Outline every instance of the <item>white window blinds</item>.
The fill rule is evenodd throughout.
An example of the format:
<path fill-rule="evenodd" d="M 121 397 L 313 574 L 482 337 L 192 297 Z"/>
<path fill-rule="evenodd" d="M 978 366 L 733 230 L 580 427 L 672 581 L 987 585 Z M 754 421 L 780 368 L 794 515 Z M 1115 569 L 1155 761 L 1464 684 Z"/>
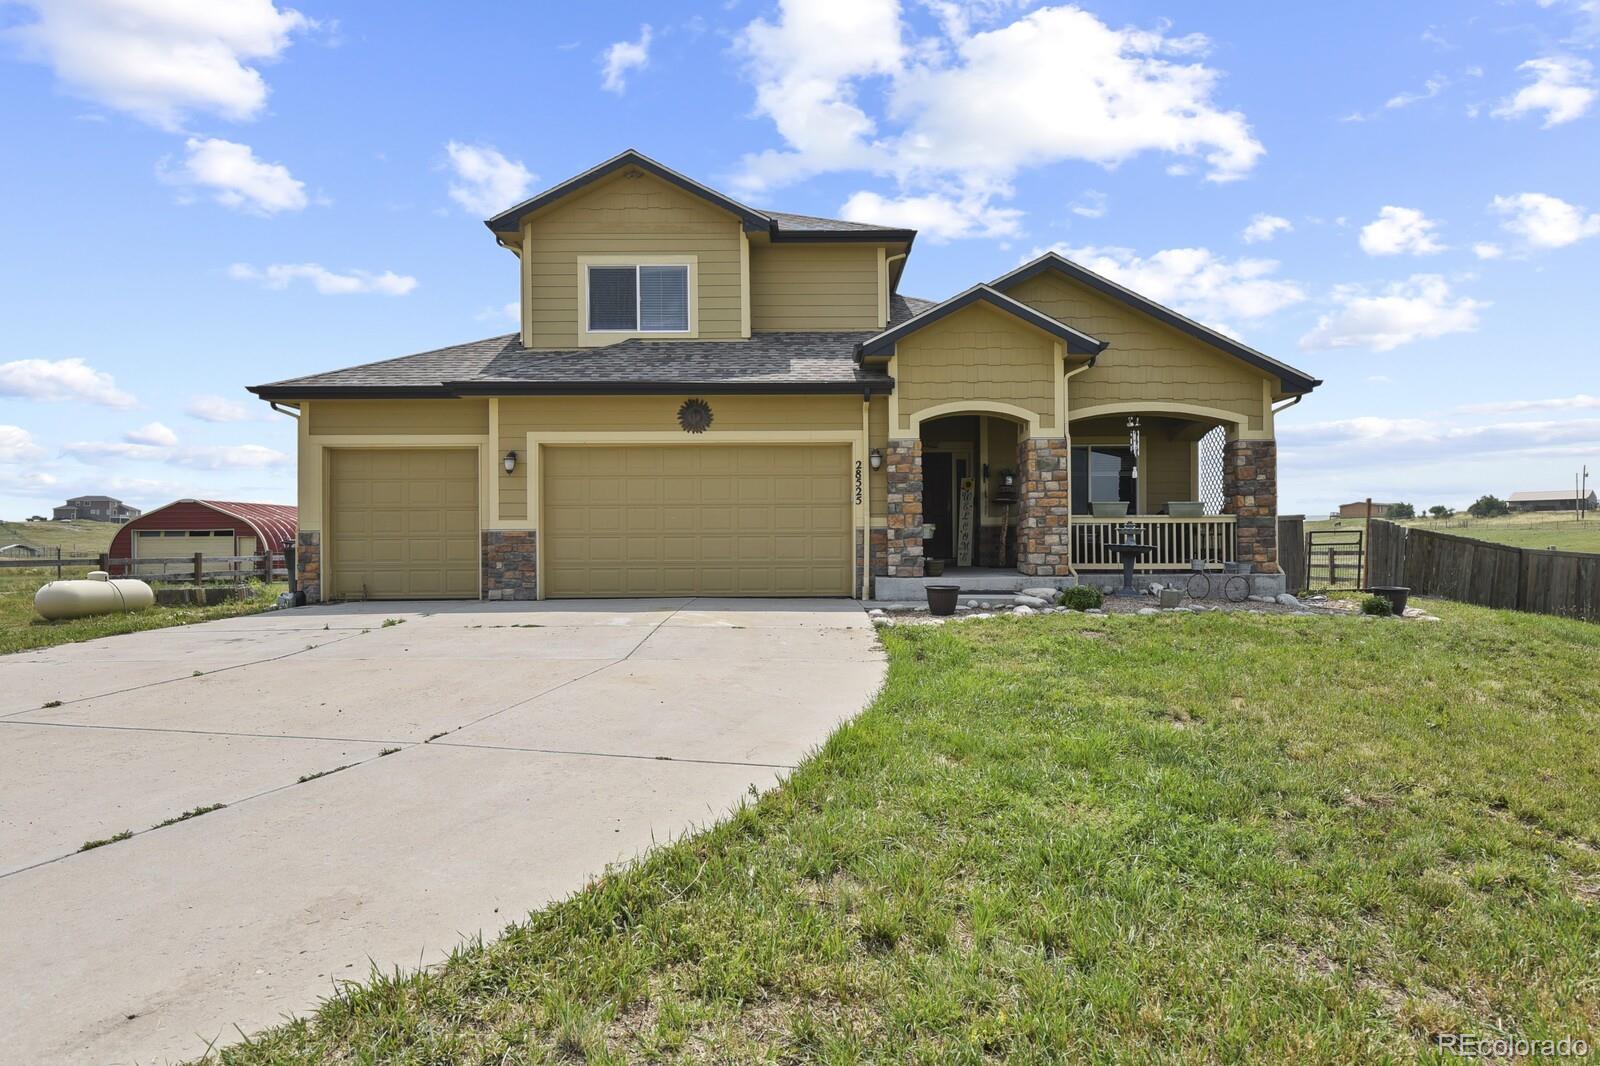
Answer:
<path fill-rule="evenodd" d="M 656 333 L 689 331 L 689 268 L 684 265 L 641 265 L 637 266 L 592 266 L 588 268 L 588 330 Z"/>

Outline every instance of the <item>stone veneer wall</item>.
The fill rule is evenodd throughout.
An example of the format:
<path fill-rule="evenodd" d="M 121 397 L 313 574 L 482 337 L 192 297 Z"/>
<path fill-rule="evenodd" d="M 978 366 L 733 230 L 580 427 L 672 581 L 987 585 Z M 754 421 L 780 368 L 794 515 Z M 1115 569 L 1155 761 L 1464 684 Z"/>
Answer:
<path fill-rule="evenodd" d="M 1016 564 L 1016 530 L 1014 526 L 1005 532 L 1004 558 L 1001 553 L 1001 526 L 980 523 L 978 527 L 975 562 L 978 566 L 996 568 L 1010 568 Z M 1000 511 L 1003 505 L 987 503 L 986 507 Z M 1012 505 L 1010 512 L 1013 521 L 1016 516 L 1016 505 Z"/>
<path fill-rule="evenodd" d="M 1027 575 L 1053 576 L 1070 574 L 1071 466 L 1069 441 L 1065 438 L 1025 438 L 1018 443 L 1019 513 L 1017 555 L 1019 572 Z"/>
<path fill-rule="evenodd" d="M 297 532 L 296 545 L 296 558 L 297 586 L 305 595 L 307 603 L 320 603 L 321 552 L 319 531 L 302 530 Z"/>
<path fill-rule="evenodd" d="M 531 600 L 536 598 L 536 561 L 537 557 L 536 532 L 523 530 L 485 530 L 483 534 L 483 565 L 482 582 L 484 598 L 490 600 Z"/>
<path fill-rule="evenodd" d="M 1274 440 L 1229 440 L 1224 447 L 1224 490 L 1223 513 L 1236 515 L 1236 558 L 1242 562 L 1253 562 L 1258 572 L 1279 573 L 1276 522 L 1277 488 L 1276 465 L 1276 444 Z"/>
<path fill-rule="evenodd" d="M 922 528 L 923 522 L 923 489 L 922 446 L 920 440 L 890 440 L 885 450 L 885 464 L 887 499 L 886 575 L 898 577 L 924 577 Z"/>

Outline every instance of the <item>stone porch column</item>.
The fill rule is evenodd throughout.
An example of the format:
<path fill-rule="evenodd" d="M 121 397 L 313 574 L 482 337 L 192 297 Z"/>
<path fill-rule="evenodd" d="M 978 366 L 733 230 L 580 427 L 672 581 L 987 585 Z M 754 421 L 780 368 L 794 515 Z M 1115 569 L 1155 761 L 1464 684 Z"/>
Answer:
<path fill-rule="evenodd" d="M 923 536 L 923 489 L 922 448 L 920 439 L 888 440 L 884 459 L 887 500 L 887 525 L 885 551 L 885 572 L 888 577 L 924 577 Z"/>
<path fill-rule="evenodd" d="M 1061 576 L 1070 574 L 1071 469 L 1070 444 L 1066 437 L 1052 438 L 1025 438 L 1018 443 L 1017 470 L 1019 509 L 1017 544 L 1018 571 L 1024 575 Z"/>
<path fill-rule="evenodd" d="M 1276 441 L 1271 439 L 1229 439 L 1224 446 L 1224 490 L 1223 513 L 1236 515 L 1236 559 L 1253 563 L 1258 572 L 1279 573 L 1276 530 L 1277 510 Z"/>

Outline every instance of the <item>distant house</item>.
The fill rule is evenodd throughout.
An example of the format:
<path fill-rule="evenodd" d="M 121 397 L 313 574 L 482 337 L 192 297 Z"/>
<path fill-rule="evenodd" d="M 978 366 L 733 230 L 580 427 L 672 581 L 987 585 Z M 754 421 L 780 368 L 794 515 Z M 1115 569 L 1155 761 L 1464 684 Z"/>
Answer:
<path fill-rule="evenodd" d="M 1589 510 L 1597 510 L 1597 493 L 1591 489 L 1586 496 L 1580 497 L 1576 489 L 1515 492 L 1509 497 L 1508 504 L 1512 512 L 1523 512 Z"/>
<path fill-rule="evenodd" d="M 1367 502 L 1363 501 L 1341 504 L 1338 510 L 1338 517 L 1345 518 L 1367 518 Z M 1372 502 L 1371 507 L 1371 513 L 1372 517 L 1382 518 L 1387 517 L 1389 510 L 1398 505 L 1394 503 L 1386 503 Z"/>
<path fill-rule="evenodd" d="M 43 550 L 36 546 L 24 543 L 14 543 L 0 546 L 0 557 L 23 558 L 31 558 L 43 555 Z"/>
<path fill-rule="evenodd" d="M 142 510 L 130 506 L 115 498 L 98 495 L 69 498 L 64 505 L 53 508 L 53 520 L 59 521 L 82 520 L 124 523 L 140 516 Z"/>

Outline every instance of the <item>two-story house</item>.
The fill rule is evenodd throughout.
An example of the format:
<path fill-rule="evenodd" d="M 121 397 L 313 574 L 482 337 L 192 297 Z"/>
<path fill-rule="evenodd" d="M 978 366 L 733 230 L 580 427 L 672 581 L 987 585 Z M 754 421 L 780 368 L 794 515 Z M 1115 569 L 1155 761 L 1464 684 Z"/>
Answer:
<path fill-rule="evenodd" d="M 1052 253 L 938 303 L 899 292 L 914 231 L 754 209 L 629 150 L 486 221 L 492 235 L 521 265 L 521 329 L 509 335 L 254 387 L 254 394 L 298 415 L 299 573 L 309 597 L 872 596 L 914 595 L 930 570 L 947 565 L 967 588 L 1072 583 L 1117 567 L 1106 547 L 1129 520 L 1154 550 L 1142 565 L 1154 572 L 1243 561 L 1277 572 L 1275 415 L 1320 382 Z"/>
<path fill-rule="evenodd" d="M 53 520 L 86 520 L 125 523 L 140 516 L 142 510 L 130 506 L 117 499 L 101 495 L 89 495 L 67 499 L 64 505 L 53 508 Z"/>

